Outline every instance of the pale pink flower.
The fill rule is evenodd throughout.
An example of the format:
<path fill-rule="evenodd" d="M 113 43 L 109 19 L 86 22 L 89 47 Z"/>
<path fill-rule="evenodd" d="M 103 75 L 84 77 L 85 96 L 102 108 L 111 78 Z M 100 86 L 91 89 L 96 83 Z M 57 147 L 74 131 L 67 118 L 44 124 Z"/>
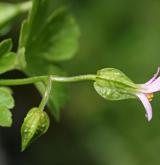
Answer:
<path fill-rule="evenodd" d="M 145 108 L 146 112 L 146 116 L 149 122 L 152 118 L 152 107 L 150 103 L 150 101 L 151 101 L 153 97 L 153 93 L 160 91 L 160 77 L 159 75 L 160 71 L 160 67 L 158 67 L 158 69 L 156 73 L 149 81 L 144 84 L 139 84 L 139 86 L 138 84 L 139 88 L 138 92 L 135 93 L 136 95 L 141 101 Z"/>

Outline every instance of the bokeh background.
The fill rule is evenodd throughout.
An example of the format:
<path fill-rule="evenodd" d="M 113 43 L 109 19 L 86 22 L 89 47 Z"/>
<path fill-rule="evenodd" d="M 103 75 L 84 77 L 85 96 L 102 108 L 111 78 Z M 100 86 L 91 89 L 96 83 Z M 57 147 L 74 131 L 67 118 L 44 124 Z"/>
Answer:
<path fill-rule="evenodd" d="M 138 100 L 131 100 L 112 102 L 107 101 L 100 97 L 94 90 L 92 82 L 83 82 L 69 85 L 70 96 L 61 114 L 61 121 L 57 124 L 51 116 L 51 124 L 48 132 L 34 143 L 23 153 L 20 152 L 20 135 L 19 131 L 24 117 L 28 110 L 39 103 L 40 97 L 37 91 L 32 85 L 13 88 L 16 101 L 16 106 L 13 111 L 14 123 L 12 128 L 0 128 L 0 165 L 32 165 L 36 164 L 43 165 L 91 165 L 159 165 L 160 159 L 160 97 L 157 93 L 152 103 L 154 111 L 154 118 L 149 124 L 144 116 L 145 112 L 143 107 Z M 74 75 L 86 73 L 94 73 L 99 69 L 106 67 L 113 67 L 121 70 L 137 83 L 144 83 L 153 75 L 160 63 L 160 0 L 62 0 L 58 2 L 55 0 L 55 4 L 59 3 L 68 6 L 71 12 L 76 18 L 81 30 L 80 47 L 76 57 L 70 61 L 61 63 L 69 75 Z M 1 41 L 5 37 L 12 36 L 16 46 L 20 23 L 20 17 L 19 19 L 11 32 L 5 36 L 1 37 Z M 3 75 L 3 77 L 24 77 L 24 75 L 16 71 Z M 19 1 L 13 0 L 9 1 L 14 3 Z"/>

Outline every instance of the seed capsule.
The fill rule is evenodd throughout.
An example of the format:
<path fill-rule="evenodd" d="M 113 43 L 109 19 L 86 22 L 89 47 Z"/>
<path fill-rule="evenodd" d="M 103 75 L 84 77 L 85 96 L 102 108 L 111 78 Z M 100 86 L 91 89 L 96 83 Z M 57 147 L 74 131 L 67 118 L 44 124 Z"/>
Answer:
<path fill-rule="evenodd" d="M 49 122 L 49 118 L 46 112 L 42 111 L 35 107 L 30 110 L 25 118 L 21 128 L 21 133 L 22 143 L 21 150 L 24 151 L 28 146 L 31 143 L 36 139 L 42 135 L 48 130 L 50 121 Z"/>

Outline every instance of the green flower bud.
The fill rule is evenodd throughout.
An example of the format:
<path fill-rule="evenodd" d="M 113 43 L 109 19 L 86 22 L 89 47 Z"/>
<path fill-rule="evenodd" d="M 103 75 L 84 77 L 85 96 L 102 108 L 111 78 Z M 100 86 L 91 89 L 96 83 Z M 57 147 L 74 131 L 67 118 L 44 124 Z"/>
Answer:
<path fill-rule="evenodd" d="M 22 142 L 21 150 L 24 151 L 30 143 L 31 143 L 36 139 L 42 135 L 48 130 L 50 121 L 49 122 L 49 118 L 46 112 L 42 111 L 35 107 L 30 110 L 25 118 L 21 128 L 21 132 Z"/>
<path fill-rule="evenodd" d="M 94 87 L 98 94 L 102 96 L 104 98 L 108 100 L 121 100 L 131 98 L 136 98 L 134 94 L 137 90 L 137 86 L 123 73 L 119 70 L 112 68 L 106 68 L 99 70 L 97 73 L 96 80 L 94 84 Z"/>

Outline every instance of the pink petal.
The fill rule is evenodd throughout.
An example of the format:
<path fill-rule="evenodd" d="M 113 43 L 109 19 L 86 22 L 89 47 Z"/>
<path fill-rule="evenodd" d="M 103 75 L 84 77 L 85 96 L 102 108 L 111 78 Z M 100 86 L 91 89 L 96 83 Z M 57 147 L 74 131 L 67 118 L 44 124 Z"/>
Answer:
<path fill-rule="evenodd" d="M 146 116 L 149 122 L 152 118 L 152 108 L 150 103 L 148 99 L 145 94 L 139 93 L 136 94 L 144 106 L 146 111 Z"/>
<path fill-rule="evenodd" d="M 155 92 L 160 91 L 160 77 L 155 80 L 155 81 L 148 85 L 144 84 L 143 87 L 144 89 L 145 87 L 146 93 L 151 93 Z"/>
<path fill-rule="evenodd" d="M 144 84 L 147 85 L 148 85 L 152 83 L 158 76 L 160 72 L 160 67 L 158 67 L 157 71 L 151 79 Z"/>

